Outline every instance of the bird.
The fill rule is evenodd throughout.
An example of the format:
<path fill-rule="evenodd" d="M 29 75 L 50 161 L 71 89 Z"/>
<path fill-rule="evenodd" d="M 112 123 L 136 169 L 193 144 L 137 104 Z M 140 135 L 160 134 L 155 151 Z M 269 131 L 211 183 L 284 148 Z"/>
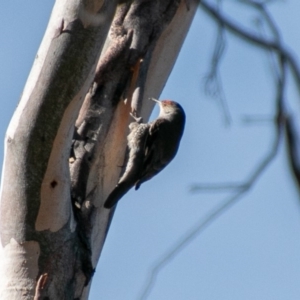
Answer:
<path fill-rule="evenodd" d="M 136 120 L 129 125 L 130 132 L 127 138 L 128 156 L 127 163 L 123 174 L 115 187 L 109 195 L 104 203 L 105 208 L 110 209 L 115 206 L 120 199 L 132 188 L 135 186 L 135 190 L 139 189 L 142 183 L 149 180 L 165 168 L 173 159 L 176 156 L 184 130 L 186 117 L 182 106 L 177 102 L 170 100 L 158 100 L 154 98 L 148 98 L 158 103 L 160 111 L 158 117 L 154 120 L 148 123 L 142 123 L 141 118 L 132 117 Z"/>

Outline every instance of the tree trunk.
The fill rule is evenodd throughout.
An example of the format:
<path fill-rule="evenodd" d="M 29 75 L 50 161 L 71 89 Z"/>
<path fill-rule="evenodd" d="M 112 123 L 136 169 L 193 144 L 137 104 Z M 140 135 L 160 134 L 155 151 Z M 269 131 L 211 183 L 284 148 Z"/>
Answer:
<path fill-rule="evenodd" d="M 147 121 L 153 105 L 147 98 L 159 96 L 170 73 L 197 7 L 197 1 L 163 0 L 158 1 L 146 0 L 126 1 L 118 4 L 118 0 L 105 0 L 73 1 L 61 0 L 56 2 L 45 34 L 19 104 L 11 121 L 6 135 L 1 194 L 1 224 L 0 299 L 87 299 L 92 276 L 102 249 L 114 211 L 105 209 L 102 204 L 117 182 L 125 159 L 128 124 L 132 121 L 129 113 L 133 111 Z"/>

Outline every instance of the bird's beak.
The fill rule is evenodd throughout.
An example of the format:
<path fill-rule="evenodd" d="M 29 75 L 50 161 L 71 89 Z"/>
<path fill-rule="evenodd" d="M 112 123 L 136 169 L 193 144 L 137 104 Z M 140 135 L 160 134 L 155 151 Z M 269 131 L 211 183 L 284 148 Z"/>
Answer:
<path fill-rule="evenodd" d="M 155 102 L 160 103 L 160 101 L 154 98 L 150 97 L 149 100 L 151 100 Z"/>

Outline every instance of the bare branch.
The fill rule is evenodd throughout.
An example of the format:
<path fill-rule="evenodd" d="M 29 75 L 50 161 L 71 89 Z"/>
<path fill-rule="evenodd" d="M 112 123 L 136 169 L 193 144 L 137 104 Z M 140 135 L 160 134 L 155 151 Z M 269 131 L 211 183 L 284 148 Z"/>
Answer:
<path fill-rule="evenodd" d="M 266 22 L 270 29 L 273 34 L 275 40 L 278 42 L 281 40 L 281 36 L 278 28 L 272 17 L 268 11 L 266 7 L 266 3 L 264 2 L 260 2 L 253 0 L 237 0 L 240 2 L 250 6 L 257 10 L 261 14 L 264 21 L 266 21 Z"/>
<path fill-rule="evenodd" d="M 297 124 L 295 118 L 292 116 L 288 116 L 286 122 L 286 136 L 288 151 L 288 156 L 291 167 L 295 178 L 297 182 L 298 190 L 300 186 L 300 135 L 299 124 Z"/>
<path fill-rule="evenodd" d="M 210 70 L 204 79 L 205 90 L 206 94 L 218 100 L 219 103 L 223 112 L 225 123 L 227 125 L 231 124 L 231 118 L 230 113 L 228 108 L 225 94 L 222 85 L 222 81 L 221 77 L 219 73 L 220 62 L 223 57 L 226 46 L 226 40 L 224 31 L 224 27 L 220 24 L 218 27 L 218 31 L 215 44 L 210 66 Z"/>
<path fill-rule="evenodd" d="M 296 81 L 298 87 L 298 91 L 300 94 L 300 70 L 298 65 L 296 59 L 290 50 L 286 48 L 283 44 L 279 43 L 276 39 L 269 39 L 263 38 L 254 33 L 253 33 L 246 29 L 241 24 L 237 24 L 231 20 L 219 11 L 215 6 L 207 2 L 209 1 L 201 0 L 200 5 L 204 11 L 216 21 L 216 22 L 221 24 L 232 33 L 244 40 L 252 43 L 267 50 L 273 50 L 285 59 L 292 71 Z"/>
<path fill-rule="evenodd" d="M 219 184 L 195 184 L 190 187 L 190 192 L 194 193 L 195 192 L 204 192 L 208 191 L 209 192 L 216 192 L 233 191 L 242 190 L 246 187 L 245 186 L 244 184 L 236 183 L 223 183 Z"/>

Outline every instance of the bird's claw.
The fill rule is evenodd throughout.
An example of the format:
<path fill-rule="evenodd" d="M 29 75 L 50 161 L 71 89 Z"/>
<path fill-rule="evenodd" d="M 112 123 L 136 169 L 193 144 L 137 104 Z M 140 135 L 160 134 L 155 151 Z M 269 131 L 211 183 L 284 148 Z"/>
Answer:
<path fill-rule="evenodd" d="M 136 112 L 132 113 L 130 112 L 131 117 L 138 123 L 142 123 L 143 119 L 142 117 L 137 117 L 135 113 Z"/>

